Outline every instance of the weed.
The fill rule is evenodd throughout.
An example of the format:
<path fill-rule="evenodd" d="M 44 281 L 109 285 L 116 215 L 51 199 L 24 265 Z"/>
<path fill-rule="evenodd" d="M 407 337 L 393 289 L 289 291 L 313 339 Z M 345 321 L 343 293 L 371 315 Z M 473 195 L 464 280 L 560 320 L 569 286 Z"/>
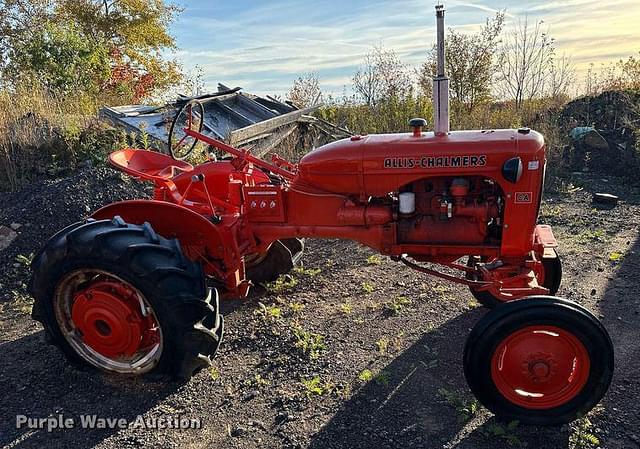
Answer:
<path fill-rule="evenodd" d="M 298 283 L 297 279 L 291 275 L 285 274 L 280 276 L 274 281 L 263 284 L 264 288 L 271 293 L 275 293 L 276 294 L 292 290 Z"/>
<path fill-rule="evenodd" d="M 391 341 L 392 348 L 396 351 L 400 351 L 402 348 L 402 344 L 405 336 L 404 332 L 399 332 L 396 336 L 395 335 Z"/>
<path fill-rule="evenodd" d="M 552 206 L 544 204 L 542 207 L 542 215 L 545 217 L 560 217 L 562 214 L 562 208 L 559 206 Z"/>
<path fill-rule="evenodd" d="M 362 285 L 362 289 L 366 294 L 370 294 L 375 290 L 375 286 L 372 284 L 368 282 L 363 282 Z"/>
<path fill-rule="evenodd" d="M 405 306 L 411 304 L 411 300 L 404 296 L 398 296 L 391 301 L 385 304 L 385 308 L 394 315 L 399 315 L 402 311 Z"/>
<path fill-rule="evenodd" d="M 329 383 L 323 383 L 319 376 L 316 376 L 310 379 L 301 379 L 301 382 L 305 388 L 306 397 L 310 398 L 315 395 L 320 396 L 326 393 L 331 391 L 333 389 L 333 385 Z"/>
<path fill-rule="evenodd" d="M 390 374 L 384 371 L 379 372 L 374 378 L 374 380 L 377 384 L 386 386 L 389 385 L 390 381 Z"/>
<path fill-rule="evenodd" d="M 465 422 L 472 418 L 475 415 L 479 408 L 479 403 L 476 399 L 470 400 L 466 399 L 459 393 L 450 391 L 445 388 L 438 389 L 438 394 L 450 405 L 454 407 L 461 421 Z"/>
<path fill-rule="evenodd" d="M 312 277 L 317 275 L 321 273 L 322 270 L 320 268 L 314 269 L 308 268 L 310 269 L 306 269 L 303 267 L 297 267 L 293 269 L 297 274 L 306 275 Z"/>
<path fill-rule="evenodd" d="M 611 262 L 616 263 L 622 261 L 623 257 L 624 259 L 624 254 L 620 252 L 614 251 L 609 254 L 608 259 Z"/>
<path fill-rule="evenodd" d="M 373 373 L 370 370 L 366 369 L 362 371 L 361 371 L 358 376 L 358 379 L 363 382 L 368 382 L 372 380 L 374 376 L 373 377 Z"/>
<path fill-rule="evenodd" d="M 259 374 L 255 374 L 252 379 L 248 379 L 244 381 L 244 385 L 248 387 L 258 387 L 269 386 L 271 382 L 265 379 Z"/>
<path fill-rule="evenodd" d="M 347 315 L 352 313 L 353 309 L 352 305 L 348 302 L 347 302 L 340 304 L 340 308 L 342 312 L 342 313 Z"/>
<path fill-rule="evenodd" d="M 275 305 L 267 306 L 261 302 L 259 302 L 259 309 L 254 312 L 254 314 L 260 316 L 263 321 L 268 322 L 280 321 L 282 311 L 281 308 Z"/>
<path fill-rule="evenodd" d="M 384 337 L 383 337 L 376 341 L 376 346 L 380 355 L 384 355 L 387 352 L 389 344 L 389 339 Z"/>
<path fill-rule="evenodd" d="M 18 311 L 26 315 L 31 315 L 32 311 L 33 304 L 33 300 L 28 296 L 20 294 L 17 290 L 12 290 L 12 294 L 14 298 L 14 305 Z"/>
<path fill-rule="evenodd" d="M 220 374 L 219 370 L 215 367 L 211 366 L 212 367 L 209 367 L 208 371 L 211 377 L 214 381 L 219 379 L 220 378 Z"/>
<path fill-rule="evenodd" d="M 296 339 L 295 346 L 303 351 L 303 353 L 307 355 L 312 359 L 316 359 L 321 355 L 319 354 L 327 348 L 324 342 L 324 336 L 304 330 L 300 328 L 295 328 L 293 332 L 294 336 Z"/>
<path fill-rule="evenodd" d="M 305 305 L 301 303 L 297 302 L 294 302 L 289 304 L 289 308 L 291 309 L 293 313 L 297 313 L 296 314 L 300 312 L 304 309 Z"/>
<path fill-rule="evenodd" d="M 335 391 L 338 396 L 344 400 L 346 400 L 350 399 L 352 391 L 352 389 L 351 385 L 347 383 L 347 384 L 342 385 L 335 387 Z"/>
<path fill-rule="evenodd" d="M 433 291 L 440 295 L 441 299 L 447 299 L 451 290 L 450 288 L 444 285 L 443 285 L 438 284 L 433 287 Z"/>
<path fill-rule="evenodd" d="M 508 423 L 506 427 L 501 424 L 496 422 L 489 425 L 485 434 L 490 436 L 497 437 L 506 441 L 509 446 L 521 445 L 521 442 L 517 435 L 514 433 L 517 428 L 519 424 L 519 420 L 515 420 Z"/>
<path fill-rule="evenodd" d="M 576 238 L 579 242 L 584 244 L 594 242 L 606 242 L 606 234 L 604 230 L 585 230 L 579 234 Z"/>
<path fill-rule="evenodd" d="M 32 262 L 34 257 L 34 253 L 30 253 L 27 257 L 21 254 L 16 256 L 15 261 L 16 259 L 16 262 L 20 263 L 26 266 L 30 266 Z"/>
<path fill-rule="evenodd" d="M 586 417 L 582 417 L 576 421 L 574 430 L 569 438 L 569 449 L 588 449 L 597 447 L 601 444 L 599 438 L 594 434 L 592 429 L 593 425 L 591 421 Z"/>
<path fill-rule="evenodd" d="M 367 265 L 373 266 L 375 265 L 379 265 L 382 263 L 382 259 L 377 255 L 372 255 L 367 258 Z"/>

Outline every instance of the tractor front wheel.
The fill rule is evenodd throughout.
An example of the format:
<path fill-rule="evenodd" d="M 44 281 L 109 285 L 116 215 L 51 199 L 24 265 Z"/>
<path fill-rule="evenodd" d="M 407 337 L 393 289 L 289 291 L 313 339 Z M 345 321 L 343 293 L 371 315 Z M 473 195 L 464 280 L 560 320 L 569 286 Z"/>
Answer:
<path fill-rule="evenodd" d="M 575 303 L 555 297 L 536 296 L 503 304 L 487 314 L 474 328 L 468 337 L 464 352 L 464 372 L 469 386 L 480 402 L 501 419 L 507 421 L 517 420 L 523 423 L 538 425 L 554 425 L 567 423 L 588 412 L 600 401 L 610 385 L 613 373 L 614 355 L 612 343 L 603 325 L 588 311 Z"/>
<path fill-rule="evenodd" d="M 148 223 L 142 226 L 125 223 L 119 216 L 114 219 L 75 224 L 54 236 L 34 260 L 31 290 L 34 297 L 33 318 L 41 322 L 50 341 L 61 349 L 68 359 L 77 366 L 96 368 L 107 372 L 128 375 L 157 375 L 186 380 L 201 368 L 209 366 L 222 339 L 223 321 L 218 312 L 217 291 L 207 288 L 201 266 L 185 258 L 177 241 L 158 236 Z"/>

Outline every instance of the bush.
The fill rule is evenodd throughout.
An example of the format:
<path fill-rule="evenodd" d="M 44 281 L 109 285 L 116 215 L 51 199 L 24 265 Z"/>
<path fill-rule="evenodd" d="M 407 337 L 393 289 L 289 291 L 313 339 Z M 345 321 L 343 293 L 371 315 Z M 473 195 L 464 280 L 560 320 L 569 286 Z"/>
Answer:
<path fill-rule="evenodd" d="M 0 90 L 0 191 L 4 190 L 15 191 L 34 179 L 43 176 L 57 176 L 76 168 L 79 163 L 90 160 L 95 165 L 103 162 L 109 152 L 122 144 L 123 139 L 120 133 L 101 126 L 95 118 L 96 107 L 91 100 L 80 96 L 70 101 L 45 94 L 42 90 L 21 88 L 14 91 Z"/>

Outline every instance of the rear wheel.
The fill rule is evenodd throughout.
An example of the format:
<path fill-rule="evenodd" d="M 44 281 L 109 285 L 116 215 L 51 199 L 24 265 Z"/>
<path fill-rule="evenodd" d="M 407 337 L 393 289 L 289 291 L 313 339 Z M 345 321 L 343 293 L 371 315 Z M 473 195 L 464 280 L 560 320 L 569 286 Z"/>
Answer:
<path fill-rule="evenodd" d="M 288 273 L 292 268 L 298 264 L 304 252 L 304 240 L 296 238 L 275 241 L 270 247 L 267 253 L 261 256 L 257 256 L 247 263 L 247 279 L 251 280 L 255 284 L 259 284 L 276 280 L 280 275 Z"/>
<path fill-rule="evenodd" d="M 536 274 L 538 281 L 541 285 L 549 290 L 549 295 L 555 295 L 558 291 L 561 283 L 562 275 L 562 268 L 560 258 L 556 252 L 556 258 L 546 258 L 542 259 L 542 270 Z M 490 291 L 479 291 L 473 287 L 470 287 L 470 292 L 479 303 L 488 308 L 493 308 L 509 300 L 494 296 Z M 470 256 L 467 263 L 468 267 L 474 267 L 479 263 L 484 262 L 479 256 Z M 466 277 L 471 280 L 479 280 L 477 275 L 469 273 Z"/>
<path fill-rule="evenodd" d="M 604 327 L 590 312 L 576 304 L 559 298 L 542 296 L 518 300 L 501 305 L 486 315 L 473 329 L 467 340 L 464 353 L 464 372 L 469 386 L 480 402 L 499 418 L 507 421 L 516 420 L 524 423 L 540 425 L 553 425 L 567 423 L 588 412 L 599 402 L 609 387 L 613 374 L 614 355 L 612 343 Z"/>
<path fill-rule="evenodd" d="M 111 221 L 107 220 L 76 224 L 53 237 L 33 261 L 32 293 L 35 299 L 32 317 L 42 323 L 51 342 L 58 346 L 71 362 L 79 366 L 96 368 L 107 372 L 131 375 L 151 374 L 166 375 L 185 380 L 204 367 L 209 366 L 222 338 L 224 322 L 218 312 L 217 293 L 205 287 L 203 269 L 183 256 L 178 242 L 158 236 L 148 223 L 142 226 L 127 224 L 117 216 Z"/>

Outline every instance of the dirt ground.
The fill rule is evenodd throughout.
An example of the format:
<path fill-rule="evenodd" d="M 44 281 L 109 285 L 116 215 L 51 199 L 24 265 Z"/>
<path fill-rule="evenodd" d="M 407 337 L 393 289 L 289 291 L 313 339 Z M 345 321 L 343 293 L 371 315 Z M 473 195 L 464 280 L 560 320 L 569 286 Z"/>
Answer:
<path fill-rule="evenodd" d="M 128 447 L 245 448 L 486 448 L 514 447 L 547 448 L 581 447 L 626 448 L 640 447 L 640 375 L 639 364 L 640 262 L 640 191 L 615 178 L 603 180 L 582 176 L 572 179 L 565 192 L 547 196 L 541 221 L 554 225 L 564 266 L 564 278 L 559 294 L 594 310 L 610 332 L 616 348 L 616 369 L 613 384 L 599 407 L 587 418 L 568 426 L 544 428 L 497 422 L 488 411 L 477 405 L 467 387 L 462 372 L 462 350 L 468 332 L 486 312 L 463 287 L 425 277 L 353 243 L 338 241 L 308 241 L 303 270 L 293 273 L 290 281 L 254 293 L 250 300 L 223 303 L 227 335 L 212 369 L 201 372 L 185 385 L 146 382 L 115 378 L 71 368 L 55 348 L 45 343 L 40 325 L 29 318 L 30 300 L 24 287 L 29 278 L 28 260 L 51 234 L 107 202 L 146 194 L 144 187 L 107 169 L 84 171 L 69 179 L 39 183 L 17 194 L 0 194 L 0 225 L 19 224 L 16 240 L 0 254 L 0 445 L 5 447 L 116 448 Z M 74 418 L 91 414 L 133 422 L 139 414 L 149 421 L 154 417 L 177 416 L 201 420 L 201 430 L 127 428 L 46 430 L 16 429 L 16 416 Z M 595 190 L 621 195 L 622 202 L 612 210 L 594 208 L 590 199 Z"/>

